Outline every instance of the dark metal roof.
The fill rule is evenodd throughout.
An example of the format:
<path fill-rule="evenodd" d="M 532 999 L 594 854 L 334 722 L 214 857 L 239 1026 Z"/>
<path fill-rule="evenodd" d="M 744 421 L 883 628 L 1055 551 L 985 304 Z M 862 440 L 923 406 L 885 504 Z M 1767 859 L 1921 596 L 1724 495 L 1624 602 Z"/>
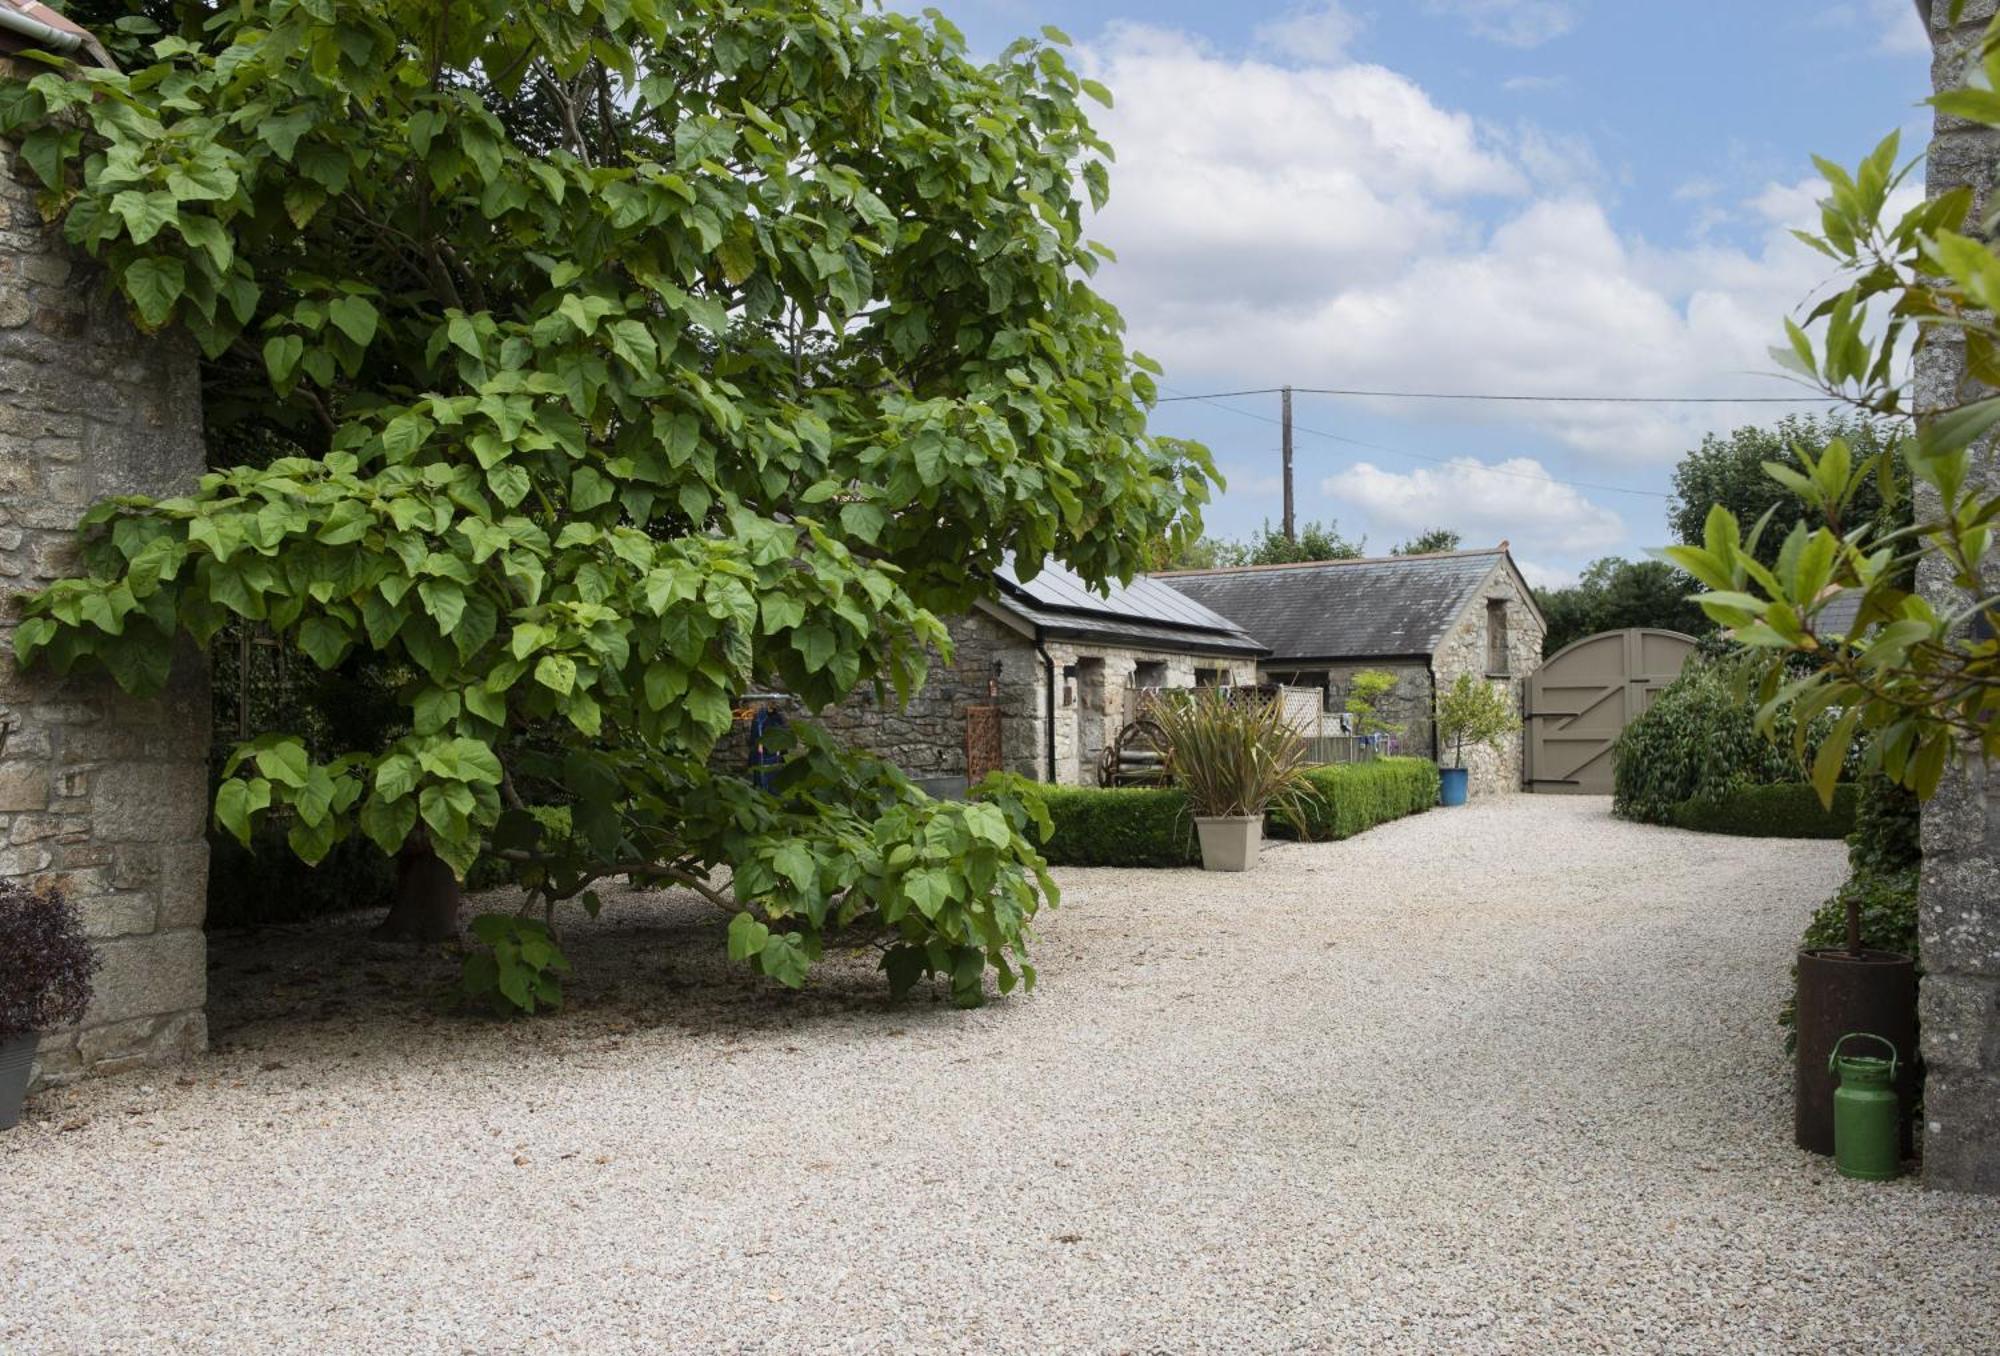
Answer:
<path fill-rule="evenodd" d="M 1109 584 L 1107 594 L 1098 592 L 1066 567 L 1050 562 L 1030 581 L 1020 581 L 1010 564 L 996 572 L 999 606 L 1051 636 L 1192 652 L 1261 656 L 1267 649 L 1240 626 L 1182 592 L 1146 576 L 1137 576 L 1130 585 Z"/>
<path fill-rule="evenodd" d="M 1430 656 L 1495 565 L 1507 559 L 1504 547 L 1485 550 L 1276 566 L 1259 566 L 1165 573 L 1154 578 L 1232 620 L 1269 646 L 1273 662 Z"/>

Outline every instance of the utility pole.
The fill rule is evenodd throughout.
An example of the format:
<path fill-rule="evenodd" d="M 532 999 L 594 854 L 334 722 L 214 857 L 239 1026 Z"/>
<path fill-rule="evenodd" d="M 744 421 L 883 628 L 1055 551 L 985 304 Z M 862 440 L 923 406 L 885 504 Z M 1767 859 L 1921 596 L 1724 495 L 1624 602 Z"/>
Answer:
<path fill-rule="evenodd" d="M 1293 438 L 1292 410 L 1293 389 L 1289 384 L 1281 388 L 1282 461 L 1283 497 L 1282 528 L 1285 539 L 1289 542 L 1296 542 L 1294 503 Z"/>

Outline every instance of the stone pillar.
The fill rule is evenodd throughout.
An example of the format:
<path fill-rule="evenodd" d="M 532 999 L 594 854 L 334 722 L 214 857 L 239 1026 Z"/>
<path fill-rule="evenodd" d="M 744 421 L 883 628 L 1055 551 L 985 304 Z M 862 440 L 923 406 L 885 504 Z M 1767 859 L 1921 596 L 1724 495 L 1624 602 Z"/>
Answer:
<path fill-rule="evenodd" d="M 1926 971 L 1920 990 L 1923 1054 L 1926 1062 L 1924 1168 L 1925 1184 L 1944 1189 L 2000 1193 L 2000 783 L 2000 769 L 1973 764 L 1949 778 L 1923 812 L 1919 953 Z M 1971 220 L 1976 231 L 2000 171 L 2000 132 L 1939 114 L 1927 164 L 1927 191 L 1934 195 L 1961 185 L 1972 185 L 1978 198 Z M 1995 8 L 1995 0 L 1970 0 L 1957 27 L 1949 21 L 1949 0 L 1931 5 L 1934 86 L 1941 91 L 1965 83 L 1967 51 L 1973 48 Z M 1935 333 L 1916 363 L 1918 409 L 1954 402 L 1967 381 L 1961 345 L 1937 341 Z M 1974 476 L 1990 489 L 2000 488 L 2000 455 L 1990 443 L 1979 457 Z M 1934 571 L 1920 574 L 1920 588 L 1935 598 L 1949 594 L 1948 583 Z"/>
<path fill-rule="evenodd" d="M 199 383 L 194 353 L 180 338 L 141 336 L 95 274 L 40 219 L 29 173 L 0 145 L 0 876 L 63 891 L 79 905 L 102 960 L 88 1014 L 78 1028 L 45 1036 L 37 1076 L 44 1081 L 123 1069 L 200 1050 L 205 1044 L 206 792 L 210 713 L 206 668 L 192 647 L 176 658 L 170 690 L 154 700 L 133 701 L 101 674 L 58 680 L 43 670 L 22 674 L 13 663 L 14 598 L 77 569 L 76 521 L 90 504 L 111 494 L 174 494 L 191 489 L 203 465 Z"/>

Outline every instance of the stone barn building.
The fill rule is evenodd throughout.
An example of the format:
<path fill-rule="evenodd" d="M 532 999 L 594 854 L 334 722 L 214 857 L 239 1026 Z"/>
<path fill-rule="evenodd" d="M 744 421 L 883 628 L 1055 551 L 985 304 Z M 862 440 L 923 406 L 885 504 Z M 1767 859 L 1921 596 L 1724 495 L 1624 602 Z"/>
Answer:
<path fill-rule="evenodd" d="M 1144 576 L 1100 595 L 1064 567 L 1051 563 L 1028 582 L 1003 569 L 996 577 L 997 596 L 947 623 L 955 645 L 951 663 L 934 662 L 928 681 L 906 707 L 864 692 L 822 714 L 824 727 L 897 762 L 910 775 L 947 792 L 996 768 L 1059 784 L 1096 784 L 1097 759 L 1129 715 L 1138 692 L 1144 689 L 1254 683 L 1264 647 L 1236 624 L 1161 582 Z"/>
<path fill-rule="evenodd" d="M 1522 710 L 1525 680 L 1540 664 L 1545 622 L 1504 541 L 1497 548 L 1433 554 L 1163 573 L 1154 578 L 1229 619 L 1270 648 L 1259 669 L 1262 681 L 1322 689 L 1327 711 L 1343 710 L 1356 673 L 1386 671 L 1399 681 L 1379 710 L 1387 721 L 1400 727 L 1399 750 L 1449 762 L 1449 751 L 1437 748 L 1432 716 L 1434 696 L 1466 673 L 1506 685 L 1517 713 Z M 1521 735 L 1509 735 L 1501 752 L 1467 750 L 1473 793 L 1519 790 L 1523 783 Z"/>

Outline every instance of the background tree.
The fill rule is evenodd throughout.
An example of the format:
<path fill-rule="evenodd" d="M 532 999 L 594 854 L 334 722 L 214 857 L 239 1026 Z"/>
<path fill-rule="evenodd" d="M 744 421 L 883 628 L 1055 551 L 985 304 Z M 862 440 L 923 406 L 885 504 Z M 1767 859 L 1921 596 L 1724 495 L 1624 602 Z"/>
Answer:
<path fill-rule="evenodd" d="M 1709 435 L 1680 461 L 1674 473 L 1675 496 L 1668 508 L 1668 524 L 1678 544 L 1700 545 L 1710 508 L 1722 506 L 1744 524 L 1756 523 L 1767 511 L 1773 511 L 1773 528 L 1761 539 L 1762 563 L 1771 564 L 1787 530 L 1813 513 L 1797 492 L 1765 472 L 1766 462 L 1798 470 L 1800 449 L 1815 457 L 1833 439 L 1844 439 L 1857 457 L 1865 459 L 1894 447 L 1905 432 L 1898 421 L 1861 412 L 1838 411 L 1827 415 L 1789 415 L 1770 426 L 1743 426 L 1726 435 Z M 1866 521 L 1882 510 L 1880 487 L 1871 484 L 1858 487 L 1850 511 L 1852 521 Z"/>
<path fill-rule="evenodd" d="M 1391 555 L 1413 555 L 1442 553 L 1458 550 L 1462 542 L 1461 534 L 1450 529 L 1438 527 L 1424 531 L 1410 540 L 1392 548 Z"/>
<path fill-rule="evenodd" d="M 283 0 L 186 16 L 186 29 L 158 36 L 129 19 L 130 72 L 54 71 L 0 85 L 0 125 L 47 188 L 42 205 L 105 269 L 144 329 L 182 326 L 201 347 L 213 427 L 254 430 L 281 453 L 221 467 L 181 499 L 108 501 L 84 520 L 90 573 L 30 599 L 15 641 L 23 662 L 105 667 L 128 690 L 158 690 L 182 630 L 204 643 L 234 620 L 263 624 L 324 669 L 371 650 L 400 674 L 403 735 L 314 757 L 294 730 L 248 740 L 226 762 L 215 813 L 240 838 L 282 812 L 294 851 L 313 862 L 353 832 L 409 859 L 403 903 L 428 930 L 449 931 L 458 876 L 484 852 L 508 862 L 533 902 L 584 896 L 602 875 L 632 872 L 689 885 L 732 915 L 731 954 L 796 985 L 834 925 L 878 928 L 893 986 L 944 973 L 961 1001 L 977 1001 L 988 965 L 1014 984 L 1028 918 L 1051 887 L 1023 833 L 1027 804 L 931 802 L 881 762 L 838 750 L 808 725 L 769 791 L 709 766 L 736 692 L 778 683 L 816 709 L 867 683 L 909 693 L 947 637 L 935 613 L 966 607 L 1007 557 L 1026 575 L 1054 556 L 1094 582 L 1131 575 L 1150 541 L 1192 540 L 1213 471 L 1203 449 L 1146 434 L 1150 363 L 1123 348 L 1120 316 L 1086 284 L 1101 255 L 1082 235 L 1084 200 L 1104 201 L 1108 153 L 1079 106 L 1110 95 L 1069 68 L 1056 32 L 976 64 L 951 25 L 837 0 L 793 0 L 744 10 L 718 1 L 588 0 L 556 7 L 373 0 Z M 502 962 L 478 974 L 519 1007 L 551 999 L 547 936 L 498 924 L 480 930 Z M 574 832 L 552 841 L 528 809 L 535 799 L 570 803 Z"/>
<path fill-rule="evenodd" d="M 1576 640 L 1604 631 L 1636 627 L 1657 627 L 1699 636 L 1714 628 L 1690 595 L 1699 587 L 1691 577 L 1661 561 L 1631 562 L 1619 557 L 1604 557 L 1590 563 L 1574 585 L 1555 589 L 1536 589 L 1534 595 L 1548 623 L 1543 642 L 1543 655 L 1551 655 Z"/>
<path fill-rule="evenodd" d="M 1250 565 L 1271 565 L 1360 558 L 1366 541 L 1352 542 L 1339 534 L 1337 520 L 1322 521 L 1312 520 L 1296 525 L 1296 539 L 1288 539 L 1267 520 L 1248 541 L 1199 537 L 1177 544 L 1157 543 L 1150 552 L 1151 569 L 1204 569 Z"/>

